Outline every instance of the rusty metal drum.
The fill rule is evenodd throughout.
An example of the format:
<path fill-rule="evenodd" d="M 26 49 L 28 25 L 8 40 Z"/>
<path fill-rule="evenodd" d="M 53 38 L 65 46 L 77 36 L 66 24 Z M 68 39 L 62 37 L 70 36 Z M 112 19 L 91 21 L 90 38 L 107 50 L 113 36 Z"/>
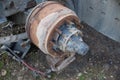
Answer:
<path fill-rule="evenodd" d="M 56 57 L 60 55 L 59 54 L 55 52 L 52 48 L 53 44 L 51 41 L 56 32 L 59 33 L 60 33 L 59 29 L 58 28 L 63 24 L 66 22 L 68 22 L 69 24 L 70 21 L 75 23 L 79 29 L 81 27 L 80 24 L 79 18 L 78 17 L 75 13 L 75 12 L 66 7 L 59 3 L 54 1 L 46 1 L 48 2 L 44 2 L 37 5 L 31 12 L 27 18 L 26 23 L 26 30 L 27 32 L 29 37 L 34 44 L 42 51 L 46 54 L 48 54 L 52 56 L 52 57 Z"/>

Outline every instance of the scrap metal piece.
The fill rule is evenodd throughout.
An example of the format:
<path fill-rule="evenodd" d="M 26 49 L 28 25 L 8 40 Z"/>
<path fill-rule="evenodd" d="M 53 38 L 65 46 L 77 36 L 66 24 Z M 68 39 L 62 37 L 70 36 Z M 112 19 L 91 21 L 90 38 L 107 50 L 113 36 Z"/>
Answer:
<path fill-rule="evenodd" d="M 56 57 L 54 58 L 48 55 L 46 57 L 47 61 L 50 66 L 52 71 L 57 71 L 55 72 L 60 71 L 66 67 L 77 58 L 75 58 L 75 53 L 71 53 L 70 55 L 65 55 L 61 57 Z"/>
<path fill-rule="evenodd" d="M 28 38 L 27 33 L 20 33 L 22 34 L 12 35 L 4 37 L 0 37 L 0 44 L 8 43 L 15 42 L 21 39 L 27 39 Z"/>
<path fill-rule="evenodd" d="M 1 0 L 0 3 L 0 9 L 3 11 L 0 11 L 0 14 L 4 14 L 5 16 L 6 17 L 16 14 L 16 13 L 25 11 L 25 9 L 28 9 L 35 6 L 36 5 L 36 1 L 34 0 Z"/>
<path fill-rule="evenodd" d="M 27 40 L 20 40 L 16 42 L 7 43 L 3 44 L 3 45 L 0 49 L 3 50 L 7 51 L 9 56 L 13 57 L 13 59 L 14 59 L 20 62 L 19 59 L 18 59 L 15 57 L 14 56 L 14 54 L 17 55 L 22 59 L 23 59 L 29 50 L 30 48 L 30 40 L 29 39 Z"/>
<path fill-rule="evenodd" d="M 57 2 L 53 1 L 48 1 L 41 3 L 36 6 L 31 12 L 28 16 L 27 20 L 26 21 L 26 30 L 28 35 L 30 39 L 40 50 L 46 54 L 47 54 L 47 59 L 49 64 L 50 64 L 52 71 L 59 71 L 66 67 L 68 65 L 73 61 L 75 60 L 75 54 L 76 52 L 80 54 L 85 55 L 87 52 L 89 48 L 88 47 L 85 43 L 83 45 L 82 37 L 82 33 L 79 29 L 81 28 L 80 21 L 78 17 L 75 13 L 75 12 L 71 10 Z M 73 23 L 76 25 L 71 27 L 63 24 L 71 25 L 72 22 Z M 70 48 L 75 42 L 75 46 L 70 49 Z M 62 38 L 61 36 L 65 36 L 68 35 L 68 37 L 66 37 Z M 62 31 L 62 26 L 64 26 L 64 28 Z M 78 45 L 76 42 L 76 41 L 79 43 Z M 67 38 L 67 40 L 65 39 Z M 71 38 L 71 42 L 70 40 Z M 76 38 L 77 37 L 79 38 Z M 77 41 L 78 40 L 80 41 Z M 73 50 L 74 49 L 76 50 Z"/>

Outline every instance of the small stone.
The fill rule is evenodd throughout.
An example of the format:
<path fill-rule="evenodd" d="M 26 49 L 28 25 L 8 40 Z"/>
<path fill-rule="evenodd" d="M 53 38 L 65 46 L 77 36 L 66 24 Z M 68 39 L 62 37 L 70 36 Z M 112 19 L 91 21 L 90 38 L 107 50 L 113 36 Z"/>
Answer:
<path fill-rule="evenodd" d="M 22 67 L 21 71 L 25 71 L 25 67 Z"/>
<path fill-rule="evenodd" d="M 107 79 L 107 77 L 105 76 L 102 78 Z"/>
<path fill-rule="evenodd" d="M 85 74 L 87 74 L 87 71 L 84 71 Z"/>
<path fill-rule="evenodd" d="M 77 76 L 76 79 L 77 80 L 80 78 Z"/>
<path fill-rule="evenodd" d="M 113 75 L 109 76 L 112 78 L 113 78 Z"/>
<path fill-rule="evenodd" d="M 89 63 L 91 67 L 92 65 L 93 67 L 93 63 Z"/>
<path fill-rule="evenodd" d="M 80 77 L 82 74 L 83 73 L 79 73 L 78 76 Z"/>
<path fill-rule="evenodd" d="M 5 76 L 7 73 L 8 72 L 4 69 L 2 69 L 1 72 L 1 76 Z"/>
<path fill-rule="evenodd" d="M 19 76 L 21 77 L 18 77 L 18 80 L 23 80 L 23 77 Z"/>
<path fill-rule="evenodd" d="M 78 79 L 79 79 L 80 76 L 82 76 L 82 73 L 78 73 L 77 77 L 75 78 Z"/>

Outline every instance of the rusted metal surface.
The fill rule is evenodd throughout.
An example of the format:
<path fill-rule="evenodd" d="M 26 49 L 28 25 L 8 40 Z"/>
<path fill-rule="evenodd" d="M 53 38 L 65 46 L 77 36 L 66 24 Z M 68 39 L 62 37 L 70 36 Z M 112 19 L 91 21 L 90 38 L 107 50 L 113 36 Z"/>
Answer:
<path fill-rule="evenodd" d="M 75 12 L 71 10 L 57 2 L 53 1 L 48 1 L 39 4 L 32 10 L 28 17 L 26 21 L 26 30 L 28 34 L 28 35 L 31 40 L 40 50 L 46 54 L 48 54 L 47 58 L 48 62 L 50 65 L 52 69 L 52 71 L 59 71 L 66 67 L 69 64 L 73 61 L 75 60 L 75 52 L 66 52 L 66 50 L 62 51 L 64 50 L 58 51 L 54 50 L 54 46 L 57 44 L 53 42 L 53 38 L 54 40 L 58 35 L 62 34 L 63 31 L 60 30 L 60 27 L 64 25 L 66 22 L 66 24 L 70 24 L 72 21 L 76 26 L 76 27 L 80 29 L 81 28 L 80 24 L 80 20 L 79 19 L 75 13 Z"/>
<path fill-rule="evenodd" d="M 50 46 L 51 48 L 52 44 L 50 44 L 51 39 L 54 34 L 54 33 L 56 29 L 57 28 L 61 26 L 59 25 L 61 25 L 68 20 L 73 21 L 75 21 L 77 25 L 78 24 L 79 24 L 80 21 L 79 20 L 75 13 L 71 10 L 56 2 L 51 1 L 47 2 L 44 2 L 35 7 L 29 16 L 27 20 L 26 29 L 30 38 L 31 38 L 32 42 L 41 49 L 44 53 L 49 54 L 53 56 L 57 56 L 57 55 L 53 50 L 52 52 Z"/>
<path fill-rule="evenodd" d="M 66 67 L 77 58 L 75 58 L 75 53 L 70 54 L 70 56 L 67 55 L 64 55 L 63 57 L 56 57 L 56 58 L 54 58 L 48 55 L 46 56 L 47 61 L 50 66 L 51 67 L 52 71 L 59 71 L 65 68 Z M 67 57 L 67 58 L 66 58 Z M 66 59 L 65 58 L 66 58 Z"/>

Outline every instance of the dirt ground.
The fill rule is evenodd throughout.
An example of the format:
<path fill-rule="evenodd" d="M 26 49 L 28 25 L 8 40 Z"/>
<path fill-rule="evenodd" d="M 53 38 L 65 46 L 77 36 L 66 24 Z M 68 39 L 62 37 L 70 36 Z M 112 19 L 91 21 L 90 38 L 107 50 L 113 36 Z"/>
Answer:
<path fill-rule="evenodd" d="M 84 35 L 84 41 L 89 45 L 90 49 L 88 53 L 84 56 L 76 55 L 77 59 L 73 62 L 66 68 L 62 71 L 61 70 L 60 74 L 54 73 L 50 74 L 52 75 L 51 79 L 43 78 L 42 76 L 38 76 L 33 73 L 33 72 L 29 70 L 23 65 L 15 61 L 11 58 L 5 54 L 0 55 L 0 71 L 2 74 L 2 71 L 6 71 L 6 73 L 3 77 L 0 73 L 0 80 L 120 80 L 120 43 L 114 41 L 98 32 L 94 29 L 88 25 L 83 22 L 82 21 L 82 25 L 85 26 L 81 29 Z M 26 61 L 33 66 L 44 71 L 49 68 L 45 59 L 45 54 L 44 54 L 37 48 L 33 45 L 32 46 L 28 54 L 25 58 Z M 0 54 L 3 53 L 2 51 Z M 0 33 L 1 35 L 1 31 Z"/>

